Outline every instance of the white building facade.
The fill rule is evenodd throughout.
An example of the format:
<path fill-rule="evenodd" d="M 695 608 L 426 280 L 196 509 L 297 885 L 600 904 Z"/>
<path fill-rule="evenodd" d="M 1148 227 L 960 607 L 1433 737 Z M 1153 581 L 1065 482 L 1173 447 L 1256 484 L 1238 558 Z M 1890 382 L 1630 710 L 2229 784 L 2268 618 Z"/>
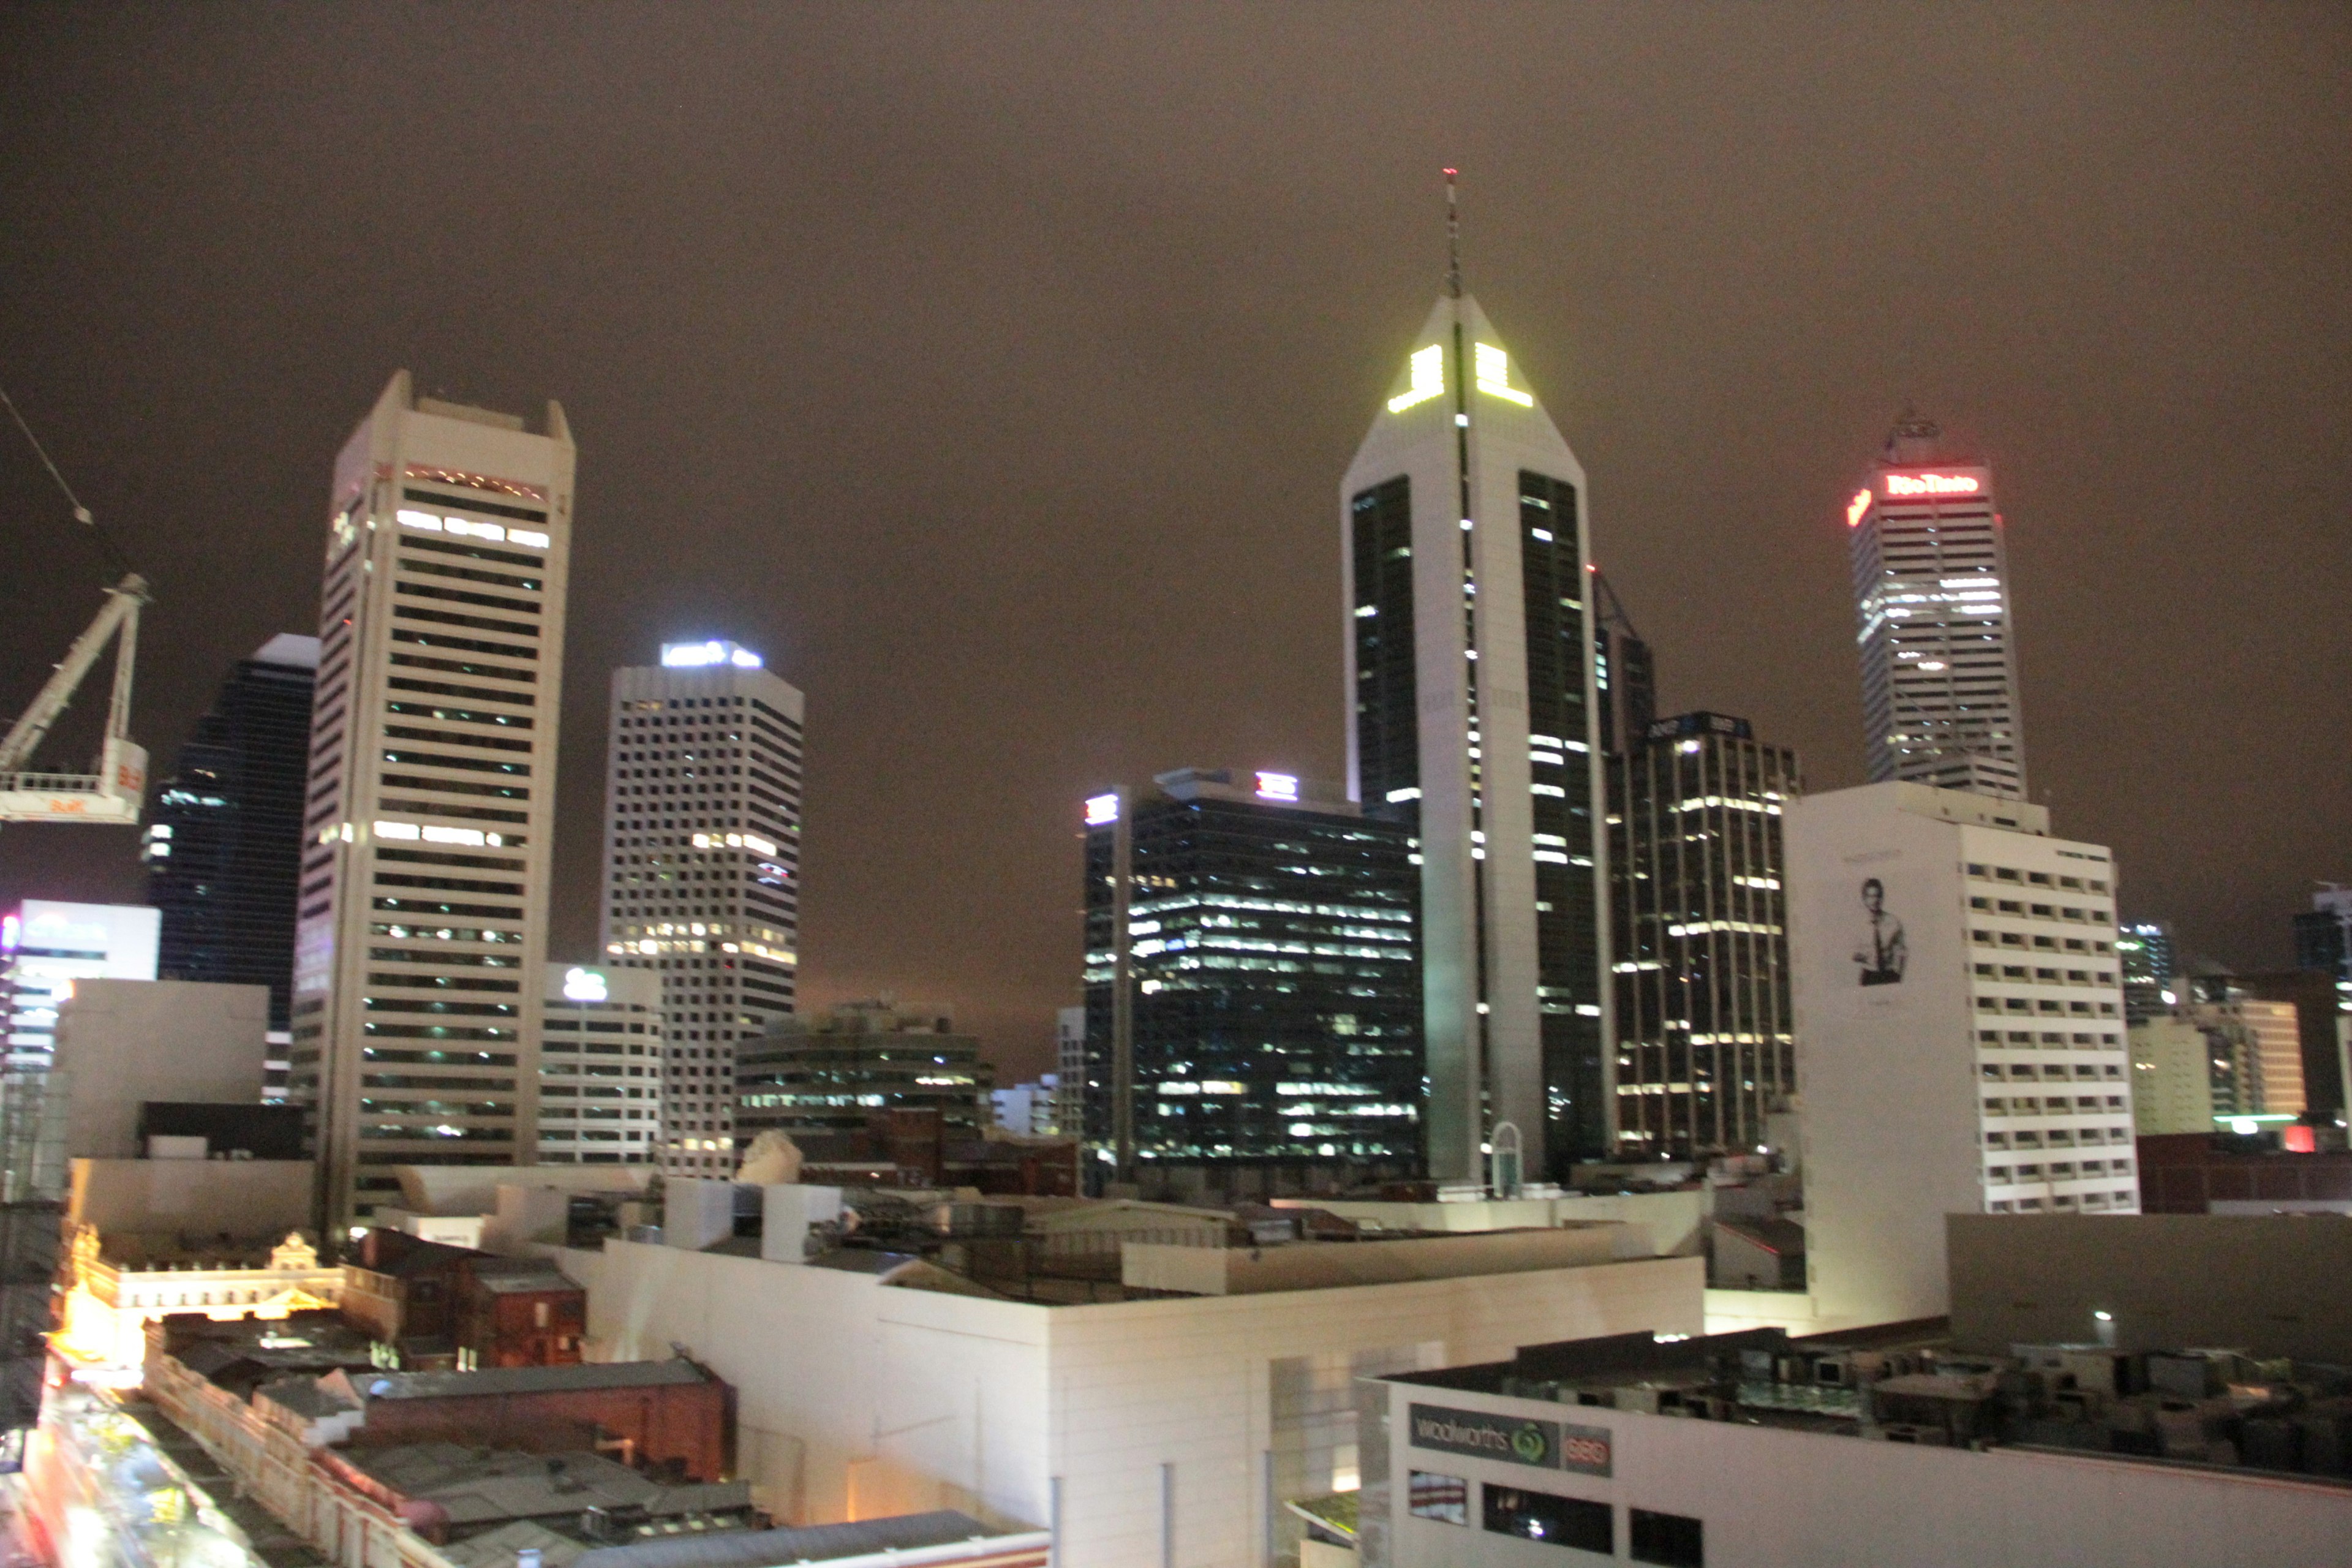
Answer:
<path fill-rule="evenodd" d="M 1975 459 L 1951 460 L 1936 424 L 1906 417 L 1889 437 L 1883 458 L 1845 507 L 1863 668 L 1868 766 L 1872 781 L 1906 780 L 2020 799 L 2026 798 L 2025 760 L 2002 529 L 1990 467 Z"/>
<path fill-rule="evenodd" d="M 1377 1373 L 1508 1357 L 1517 1346 L 1551 1338 L 1646 1331 L 1687 1336 L 1702 1330 L 1703 1261 L 1661 1258 L 1328 1289 L 1059 1306 L 903 1286 L 874 1272 L 616 1240 L 557 1255 L 565 1272 L 588 1286 L 591 1353 L 600 1359 L 645 1359 L 678 1343 L 736 1388 L 739 1471 L 778 1520 L 807 1524 L 956 1507 L 991 1522 L 1052 1527 L 1060 1562 L 1102 1568 L 1261 1564 L 1290 1524 L 1282 1500 L 1343 1486 L 1357 1471 L 1352 1378 Z"/>
<path fill-rule="evenodd" d="M 655 1163 L 661 1148 L 661 1094 L 667 1057 L 659 978 L 654 973 L 614 966 L 547 964 L 539 1085 L 538 1160 L 541 1164 L 603 1163 L 644 1164 Z"/>
<path fill-rule="evenodd" d="M 602 943 L 608 965 L 656 973 L 667 1027 L 664 1139 L 658 1163 L 670 1173 L 698 1177 L 730 1174 L 734 1168 L 734 1064 L 737 1044 L 793 1012 L 796 992 L 803 700 L 801 691 L 765 669 L 760 656 L 730 641 L 666 644 L 660 665 L 617 668 L 611 687 Z"/>
<path fill-rule="evenodd" d="M 2138 1212 L 2130 1067 L 2115 942 L 2116 869 L 2105 847 L 2049 837 L 2047 808 L 1987 795 L 1897 782 L 1803 797 L 1790 803 L 1783 820 L 1790 876 L 1790 936 L 1808 1223 L 1808 1267 L 1817 1310 L 1823 1322 L 1893 1321 L 1947 1310 L 1946 1213 Z"/>
<path fill-rule="evenodd" d="M 539 956 L 545 949 L 575 449 L 560 405 L 550 403 L 542 433 L 527 431 L 523 417 L 415 397 L 402 371 L 338 457 L 330 506 L 297 931 L 288 1099 L 310 1108 L 327 1222 L 343 1226 L 399 1193 L 394 1166 L 423 1163 L 508 1164 L 529 1161 L 536 1144 Z"/>
<path fill-rule="evenodd" d="M 1610 1142 L 1614 1083 L 1607 991 L 1605 783 L 1593 753 L 1597 699 L 1583 471 L 1457 276 L 1428 318 L 1345 478 L 1340 497 L 1349 795 L 1370 815 L 1415 826 L 1420 842 L 1428 1173 L 1442 1182 L 1483 1183 L 1489 1127 L 1509 1121 L 1522 1138 L 1526 1174 L 1541 1180 L 1573 1158 L 1601 1158 Z"/>

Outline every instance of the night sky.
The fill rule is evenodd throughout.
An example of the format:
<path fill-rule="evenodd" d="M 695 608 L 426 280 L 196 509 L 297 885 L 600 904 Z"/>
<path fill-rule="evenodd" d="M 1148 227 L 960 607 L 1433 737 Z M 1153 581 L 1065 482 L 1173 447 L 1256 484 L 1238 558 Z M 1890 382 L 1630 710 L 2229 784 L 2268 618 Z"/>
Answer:
<path fill-rule="evenodd" d="M 2352 879 L 2352 9 L 2135 4 L 2103 6 L 660 5 L 12 5 L 0 14 L 0 378 L 158 595 L 145 624 L 135 729 L 162 774 L 230 663 L 280 630 L 313 631 L 331 458 L 395 368 L 425 392 L 532 415 L 562 400 L 581 444 L 554 929 L 561 958 L 593 950 L 606 673 L 683 636 L 736 637 L 808 694 L 803 995 L 948 1001 L 1013 1073 L 1045 1066 L 1053 1008 L 1076 999 L 1079 797 L 1179 765 L 1231 763 L 1343 777 L 1337 485 L 1443 276 L 1441 164 L 1462 165 L 1468 280 L 1589 472 L 1595 551 L 1660 659 L 1663 705 L 1734 712 L 1800 752 L 1811 788 L 1862 782 L 1859 683 L 1840 507 L 1906 401 L 1991 458 L 2010 532 L 2030 771 L 2062 834 L 2116 845 L 2127 917 L 2171 919 L 2188 947 L 2237 967 L 2281 967 L 2313 878 Z M 17 712 L 97 605 L 107 564 L 10 429 L 0 430 L 0 712 Z M 0 834 L 0 897 L 143 898 L 131 831 L 12 827 Z M 42 755 L 78 766 L 103 713 L 100 679 Z"/>

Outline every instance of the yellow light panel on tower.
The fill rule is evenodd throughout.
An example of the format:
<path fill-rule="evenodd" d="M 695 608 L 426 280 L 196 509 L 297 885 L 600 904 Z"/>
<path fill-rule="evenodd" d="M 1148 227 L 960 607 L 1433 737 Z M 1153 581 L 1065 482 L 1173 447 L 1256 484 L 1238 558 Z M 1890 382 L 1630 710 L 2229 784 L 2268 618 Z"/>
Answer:
<path fill-rule="evenodd" d="M 1419 404 L 1442 395 L 1444 390 L 1442 346 L 1433 344 L 1413 353 L 1409 360 L 1411 380 L 1408 391 L 1389 400 L 1387 405 L 1391 413 L 1400 413 Z"/>
<path fill-rule="evenodd" d="M 1532 407 L 1532 395 L 1511 388 L 1508 384 L 1508 360 L 1507 353 L 1495 345 L 1481 342 L 1475 344 L 1475 384 L 1480 391 L 1500 397 L 1524 407 Z"/>

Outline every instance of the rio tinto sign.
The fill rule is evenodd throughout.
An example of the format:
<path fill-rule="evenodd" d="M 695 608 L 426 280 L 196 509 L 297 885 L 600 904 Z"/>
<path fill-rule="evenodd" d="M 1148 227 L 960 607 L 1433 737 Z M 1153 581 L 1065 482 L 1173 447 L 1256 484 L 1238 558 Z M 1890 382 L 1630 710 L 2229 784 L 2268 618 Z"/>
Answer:
<path fill-rule="evenodd" d="M 1889 498 L 1916 496 L 1972 495 L 1979 493 L 1982 487 L 1979 478 L 1964 475 L 1948 475 L 1928 472 L 1911 475 L 1889 473 L 1885 476 L 1885 493 Z"/>

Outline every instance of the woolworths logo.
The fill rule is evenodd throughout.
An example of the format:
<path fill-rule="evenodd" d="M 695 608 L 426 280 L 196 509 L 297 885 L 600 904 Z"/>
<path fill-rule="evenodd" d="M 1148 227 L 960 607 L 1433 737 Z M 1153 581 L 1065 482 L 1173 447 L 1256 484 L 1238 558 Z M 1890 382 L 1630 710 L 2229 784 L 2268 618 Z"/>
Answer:
<path fill-rule="evenodd" d="M 1511 1417 L 1416 1404 L 1410 1406 L 1411 1444 L 1415 1447 L 1475 1456 L 1545 1468 L 1561 1469 L 1605 1477 L 1612 1472 L 1612 1436 L 1608 1428 L 1565 1425 L 1539 1419 Z"/>
<path fill-rule="evenodd" d="M 1411 1407 L 1412 1440 L 1413 1447 L 1492 1458 L 1533 1466 L 1556 1468 L 1559 1427 L 1557 1423 L 1489 1415 L 1478 1413 L 1415 1405 Z"/>

